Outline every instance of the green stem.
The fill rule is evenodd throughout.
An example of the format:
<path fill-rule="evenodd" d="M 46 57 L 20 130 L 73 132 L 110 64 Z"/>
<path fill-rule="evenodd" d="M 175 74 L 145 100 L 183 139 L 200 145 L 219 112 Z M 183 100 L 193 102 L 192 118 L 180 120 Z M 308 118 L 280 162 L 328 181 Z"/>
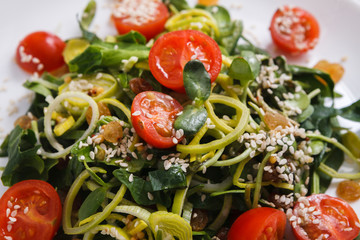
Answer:
<path fill-rule="evenodd" d="M 307 95 L 310 100 L 316 96 L 317 95 L 321 93 L 321 90 L 318 88 L 314 90 Z"/>
<path fill-rule="evenodd" d="M 233 193 L 237 194 L 239 193 L 244 194 L 245 192 L 245 190 L 230 190 L 226 191 L 216 192 L 210 194 L 211 197 L 213 197 L 221 195 L 230 194 L 235 194 Z"/>
<path fill-rule="evenodd" d="M 227 194 L 224 198 L 224 202 L 222 208 L 214 221 L 208 228 L 211 230 L 215 231 L 219 230 L 222 225 L 223 227 L 223 225 L 228 217 L 229 214 L 231 209 L 232 203 L 232 196 L 231 194 Z"/>
<path fill-rule="evenodd" d="M 329 176 L 333 178 L 340 178 L 349 179 L 353 180 L 360 179 L 360 173 L 340 173 L 323 163 L 320 163 L 320 165 L 317 169 Z"/>
<path fill-rule="evenodd" d="M 230 166 L 236 164 L 248 158 L 248 157 L 253 150 L 252 148 L 249 148 L 244 151 L 244 152 L 237 156 L 233 158 L 226 160 L 218 161 L 214 164 L 212 165 L 217 167 Z"/>
<path fill-rule="evenodd" d="M 313 194 L 317 194 L 320 193 L 320 179 L 318 174 L 315 170 L 313 173 L 312 182 L 312 192 Z"/>

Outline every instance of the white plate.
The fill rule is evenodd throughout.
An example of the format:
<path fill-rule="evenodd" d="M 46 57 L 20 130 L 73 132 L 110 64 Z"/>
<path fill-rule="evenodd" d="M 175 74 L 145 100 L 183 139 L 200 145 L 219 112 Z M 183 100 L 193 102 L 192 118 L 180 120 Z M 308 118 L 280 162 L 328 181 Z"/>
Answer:
<path fill-rule="evenodd" d="M 319 43 L 314 50 L 302 56 L 295 58 L 289 58 L 289 62 L 312 67 L 319 59 L 326 59 L 333 62 L 341 62 L 345 68 L 345 76 L 336 87 L 336 91 L 343 94 L 343 98 L 336 102 L 336 106 L 345 106 L 359 98 L 360 82 L 359 78 L 360 34 L 360 29 L 357 25 L 360 21 L 360 0 L 304 0 L 300 1 L 278 0 L 259 0 L 255 1 L 243 0 L 220 0 L 220 3 L 230 10 L 232 17 L 242 19 L 245 27 L 245 35 L 257 45 L 270 51 L 274 56 L 278 53 L 272 43 L 268 29 L 271 17 L 276 8 L 285 4 L 296 5 L 308 10 L 318 19 L 321 29 L 321 34 Z M 29 105 L 29 92 L 21 86 L 28 76 L 18 68 L 14 61 L 15 50 L 19 41 L 30 32 L 41 30 L 55 33 L 64 39 L 81 35 L 76 20 L 76 16 L 86 6 L 87 0 L 64 0 L 60 1 L 38 0 L 31 1 L 25 0 L 14 0 L 1 3 L 0 14 L 1 29 L 0 44 L 0 143 L 13 127 L 14 120 L 19 116 L 25 113 Z M 109 6 L 110 0 L 98 1 L 98 9 L 93 28 L 101 37 L 116 33 L 109 20 Z M 348 127 L 359 134 L 360 125 L 347 121 L 341 121 Z M 360 168 L 354 169 L 354 165 L 345 164 L 342 171 L 360 171 Z M 335 195 L 336 186 L 339 181 L 336 179 L 327 193 Z M 360 200 L 351 204 L 360 217 Z M 0 162 L 0 166 L 5 166 L 7 159 L 2 158 Z M 0 184 L 0 196 L 5 191 L 5 187 Z"/>

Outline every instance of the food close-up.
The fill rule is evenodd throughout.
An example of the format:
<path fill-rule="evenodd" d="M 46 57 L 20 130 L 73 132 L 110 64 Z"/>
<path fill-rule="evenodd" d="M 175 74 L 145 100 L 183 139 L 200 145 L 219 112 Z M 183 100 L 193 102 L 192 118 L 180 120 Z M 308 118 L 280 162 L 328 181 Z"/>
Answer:
<path fill-rule="evenodd" d="M 319 10 L 308 0 L 301 2 L 262 0 L 258 2 L 229 0 L 82 0 L 73 4 L 70 0 L 53 4 L 44 0 L 34 4 L 34 10 L 28 22 L 13 22 L 19 29 L 6 25 L 1 49 L 0 77 L 0 175 L 0 239 L 9 240 L 227 240 L 347 240 L 360 239 L 360 108 L 357 59 L 359 53 L 356 43 L 360 37 L 358 29 L 351 30 L 352 35 L 339 39 L 343 34 L 332 29 L 346 30 L 347 19 L 360 19 L 360 2 L 347 0 L 343 6 L 325 5 Z M 7 6 L 1 19 L 6 22 L 19 6 L 15 1 Z M 345 17 L 336 25 L 330 16 L 337 10 Z M 22 0 L 24 15 L 29 4 Z"/>

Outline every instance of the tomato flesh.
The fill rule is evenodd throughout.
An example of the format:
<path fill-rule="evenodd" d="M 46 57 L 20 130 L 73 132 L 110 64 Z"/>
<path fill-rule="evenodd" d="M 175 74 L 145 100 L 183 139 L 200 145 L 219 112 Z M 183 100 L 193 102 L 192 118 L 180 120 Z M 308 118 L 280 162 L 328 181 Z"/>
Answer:
<path fill-rule="evenodd" d="M 2 209 L 0 216 L 0 235 L 1 239 L 25 240 L 36 240 L 40 239 L 45 240 L 51 240 L 60 226 L 62 208 L 60 199 L 54 188 L 46 182 L 39 180 L 25 180 L 14 185 L 8 189 L 0 199 L 0 209 Z"/>
<path fill-rule="evenodd" d="M 164 86 L 179 92 L 185 92 L 183 82 L 183 69 L 187 62 L 193 59 L 198 59 L 203 63 L 211 78 L 211 82 L 215 81 L 221 69 L 222 57 L 220 49 L 215 40 L 203 33 L 195 30 L 182 30 L 180 31 L 176 31 L 165 34 L 156 41 L 150 51 L 149 58 L 149 66 L 152 73 L 157 80 Z"/>
<path fill-rule="evenodd" d="M 228 234 L 228 240 L 258 240 L 263 239 L 274 240 L 283 239 L 285 231 L 286 221 L 286 216 L 284 212 L 276 209 L 265 207 L 258 208 L 252 209 L 244 213 L 239 216 L 231 227 Z"/>
<path fill-rule="evenodd" d="M 174 146 L 183 139 L 183 136 L 176 138 L 176 132 L 173 126 L 178 113 L 182 111 L 183 107 L 174 99 L 170 96 L 160 92 L 150 91 L 146 91 L 140 93 L 134 98 L 131 109 L 132 114 L 131 118 L 132 124 L 137 134 L 149 144 L 158 148 L 169 148 Z"/>
<path fill-rule="evenodd" d="M 62 54 L 66 44 L 57 36 L 47 32 L 40 31 L 38 32 L 34 32 L 26 36 L 19 44 L 17 48 L 16 55 L 16 62 L 23 70 L 32 74 L 36 72 L 40 74 L 46 71 L 50 72 L 58 69 L 65 64 Z"/>
<path fill-rule="evenodd" d="M 129 32 L 132 30 L 137 31 L 144 35 L 148 40 L 154 37 L 163 31 L 165 23 L 169 17 L 169 13 L 165 4 L 160 1 L 148 0 L 121 0 L 115 5 L 114 10 L 112 15 L 112 19 L 119 34 L 124 34 Z"/>
<path fill-rule="evenodd" d="M 360 233 L 359 221 L 354 211 L 348 203 L 341 199 L 323 194 L 315 194 L 304 199 L 300 200 L 295 204 L 293 212 L 294 216 L 290 218 L 290 220 L 294 233 L 298 239 L 302 240 L 317 239 L 333 239 L 352 240 Z"/>
<path fill-rule="evenodd" d="M 303 53 L 309 50 L 314 48 L 318 41 L 320 30 L 319 25 L 315 17 L 308 12 L 298 7 L 292 8 L 288 6 L 283 7 L 278 9 L 273 16 L 271 23 L 270 28 L 271 35 L 274 42 L 278 47 L 284 51 L 289 53 L 296 54 Z"/>

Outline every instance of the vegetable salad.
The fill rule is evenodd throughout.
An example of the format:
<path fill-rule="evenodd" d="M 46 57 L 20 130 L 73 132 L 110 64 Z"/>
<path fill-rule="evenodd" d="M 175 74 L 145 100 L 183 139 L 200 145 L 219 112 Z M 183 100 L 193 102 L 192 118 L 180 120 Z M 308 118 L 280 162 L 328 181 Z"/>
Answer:
<path fill-rule="evenodd" d="M 111 19 L 119 34 L 102 39 L 89 29 L 98 9 L 96 1 L 90 1 L 78 19 L 81 36 L 63 41 L 56 36 L 45 32 L 35 32 L 24 38 L 17 49 L 16 62 L 24 70 L 33 74 L 32 79 L 25 82 L 24 86 L 36 94 L 27 113 L 16 121 L 16 125 L 1 145 L 0 154 L 9 158 L 1 177 L 4 186 L 12 186 L 1 199 L 0 234 L 4 239 L 69 239 L 259 239 L 267 238 L 278 239 L 295 237 L 299 239 L 355 239 L 360 232 L 360 223 L 353 209 L 343 200 L 323 194 L 330 185 L 332 178 L 355 180 L 360 178 L 359 173 L 339 173 L 338 170 L 347 155 L 355 165 L 359 163 L 359 137 L 338 124 L 337 116 L 358 122 L 359 101 L 342 108 L 334 108 L 334 76 L 322 70 L 289 64 L 284 56 L 273 56 L 256 46 L 243 35 L 243 21 L 231 19 L 227 9 L 216 5 L 190 7 L 186 1 L 135 1 L 123 0 L 115 3 Z M 296 32 L 296 49 L 291 45 L 290 53 L 300 54 L 314 47 L 318 37 L 318 30 L 305 48 Z M 277 10 L 294 20 L 288 7 Z M 292 230 L 285 234 L 287 223 Z M 281 32 L 292 31 L 290 26 Z M 46 39 L 51 39 L 54 44 L 50 45 Z M 326 221 L 330 216 L 334 222 Z M 345 214 L 338 214 L 336 208 Z"/>

